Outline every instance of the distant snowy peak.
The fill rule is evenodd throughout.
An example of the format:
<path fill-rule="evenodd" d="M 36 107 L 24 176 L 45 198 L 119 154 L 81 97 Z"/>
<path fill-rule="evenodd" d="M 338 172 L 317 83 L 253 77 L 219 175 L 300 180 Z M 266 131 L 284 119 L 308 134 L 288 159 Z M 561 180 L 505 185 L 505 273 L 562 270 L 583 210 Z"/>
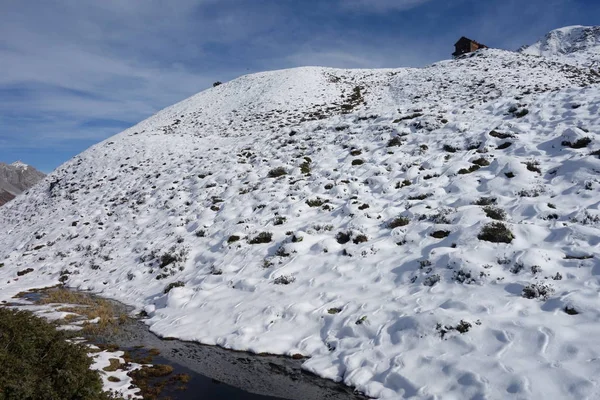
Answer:
<path fill-rule="evenodd" d="M 523 47 L 519 51 L 525 54 L 541 56 L 576 65 L 582 65 L 596 67 L 600 66 L 600 26 L 571 26 L 554 30 L 550 32 L 542 39 L 533 45 Z"/>
<path fill-rule="evenodd" d="M 6 203 L 24 191 L 30 188 L 45 177 L 45 174 L 26 164 L 20 161 L 17 161 L 11 164 L 0 163 L 0 206 Z"/>
<path fill-rule="evenodd" d="M 29 165 L 26 164 L 19 160 L 12 163 L 11 166 L 18 168 L 25 169 L 29 168 Z"/>

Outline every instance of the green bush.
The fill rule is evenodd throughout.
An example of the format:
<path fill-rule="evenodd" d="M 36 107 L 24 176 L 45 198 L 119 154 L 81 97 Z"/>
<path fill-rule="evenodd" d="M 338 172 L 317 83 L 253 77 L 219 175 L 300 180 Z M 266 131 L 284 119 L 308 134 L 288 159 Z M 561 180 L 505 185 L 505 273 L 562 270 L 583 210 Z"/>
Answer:
<path fill-rule="evenodd" d="M 88 356 L 85 346 L 68 342 L 66 333 L 58 330 L 51 324 L 29 312 L 0 308 L 0 400 L 85 400 L 108 399 L 109 395 L 102 392 L 102 385 L 98 372 L 90 370 L 91 360 Z"/>
<path fill-rule="evenodd" d="M 389 222 L 387 223 L 388 228 L 392 229 L 408 225 L 410 223 L 410 219 L 406 217 L 402 216 L 395 218 Z"/>
<path fill-rule="evenodd" d="M 487 241 L 495 243 L 511 243 L 514 238 L 514 236 L 510 230 L 506 226 L 500 222 L 491 222 L 493 223 L 486 224 L 478 236 L 479 240 Z"/>
<path fill-rule="evenodd" d="M 268 177 L 273 178 L 281 177 L 282 176 L 287 175 L 287 170 L 283 167 L 278 167 L 269 171 L 268 176 Z"/>
<path fill-rule="evenodd" d="M 484 213 L 485 211 L 486 216 L 492 219 L 499 220 L 501 221 L 506 219 L 506 212 L 502 209 L 497 207 L 491 206 L 487 206 L 483 207 L 483 209 Z"/>
<path fill-rule="evenodd" d="M 272 233 L 268 232 L 261 232 L 256 236 L 248 241 L 249 244 L 257 244 L 270 243 L 272 240 Z"/>

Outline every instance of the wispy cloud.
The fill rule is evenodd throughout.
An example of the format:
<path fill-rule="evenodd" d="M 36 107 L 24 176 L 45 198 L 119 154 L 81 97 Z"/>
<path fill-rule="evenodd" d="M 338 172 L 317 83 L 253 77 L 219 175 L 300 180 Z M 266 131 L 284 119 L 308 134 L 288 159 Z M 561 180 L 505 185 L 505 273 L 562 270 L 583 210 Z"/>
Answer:
<path fill-rule="evenodd" d="M 432 1 L 433 0 L 341 0 L 340 4 L 344 9 L 357 10 L 364 12 L 370 12 L 379 13 L 389 11 L 399 11 L 411 9 Z"/>

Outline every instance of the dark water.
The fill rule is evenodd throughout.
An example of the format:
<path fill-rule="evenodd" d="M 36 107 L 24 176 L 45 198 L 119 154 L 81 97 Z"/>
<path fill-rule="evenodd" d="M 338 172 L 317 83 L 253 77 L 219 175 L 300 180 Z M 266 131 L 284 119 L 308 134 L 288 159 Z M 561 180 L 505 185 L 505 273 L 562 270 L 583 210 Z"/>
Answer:
<path fill-rule="evenodd" d="M 278 399 L 301 400 L 363 400 L 367 398 L 354 392 L 352 388 L 319 377 L 300 369 L 303 361 L 284 357 L 269 355 L 258 355 L 250 353 L 233 351 L 214 346 L 201 345 L 197 343 L 162 339 L 151 333 L 141 321 L 132 320 L 115 333 L 101 338 L 101 342 L 115 344 L 124 349 L 158 349 L 161 354 L 153 358 L 152 364 L 167 364 L 174 368 L 173 375 L 184 373 L 189 375 L 190 379 L 186 385 L 186 390 L 178 390 L 176 385 L 172 385 L 160 393 L 165 397 L 174 400 L 207 400 L 211 399 L 244 400 L 267 400 Z"/>
<path fill-rule="evenodd" d="M 266 395 L 254 394 L 235 387 L 200 374 L 193 370 L 179 364 L 174 363 L 170 360 L 159 355 L 153 357 L 153 364 L 164 364 L 172 366 L 174 369 L 170 376 L 184 374 L 190 377 L 190 380 L 184 384 L 167 385 L 161 392 L 161 396 L 167 398 L 181 400 L 202 400 L 219 399 L 242 400 L 274 400 L 279 398 Z M 136 349 L 129 349 L 129 352 L 135 355 Z M 153 379 L 156 383 L 161 379 Z"/>

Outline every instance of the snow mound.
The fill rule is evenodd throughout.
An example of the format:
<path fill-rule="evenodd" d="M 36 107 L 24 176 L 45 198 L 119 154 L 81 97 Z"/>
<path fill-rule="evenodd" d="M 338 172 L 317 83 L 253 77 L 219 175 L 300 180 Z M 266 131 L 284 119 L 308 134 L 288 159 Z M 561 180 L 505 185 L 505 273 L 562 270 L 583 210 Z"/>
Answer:
<path fill-rule="evenodd" d="M 600 269 L 600 152 L 600 78 L 588 68 L 500 50 L 484 50 L 420 69 L 346 70 L 311 67 L 249 75 L 204 91 L 95 146 L 64 164 L 37 186 L 0 209 L 1 300 L 29 288 L 63 283 L 123 301 L 146 313 L 149 326 L 157 334 L 242 350 L 309 356 L 303 367 L 314 373 L 343 382 L 376 398 L 598 398 L 599 351 L 596 338 L 600 335 L 598 290 Z"/>

